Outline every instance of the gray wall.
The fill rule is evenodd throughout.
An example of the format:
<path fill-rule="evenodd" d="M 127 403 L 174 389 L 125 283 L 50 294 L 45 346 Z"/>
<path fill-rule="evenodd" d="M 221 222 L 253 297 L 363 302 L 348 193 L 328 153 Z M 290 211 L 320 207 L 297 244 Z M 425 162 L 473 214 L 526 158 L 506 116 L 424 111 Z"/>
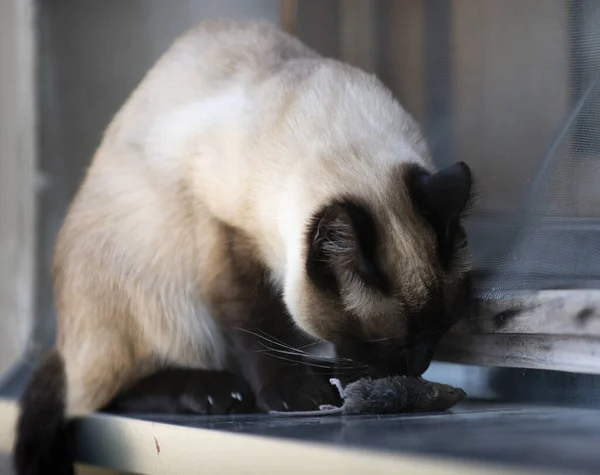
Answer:
<path fill-rule="evenodd" d="M 33 312 L 34 230 L 34 161 L 35 157 L 34 68 L 33 15 L 31 2 L 27 0 L 1 0 L 0 5 L 0 374 L 15 361 L 26 345 L 30 331 Z"/>

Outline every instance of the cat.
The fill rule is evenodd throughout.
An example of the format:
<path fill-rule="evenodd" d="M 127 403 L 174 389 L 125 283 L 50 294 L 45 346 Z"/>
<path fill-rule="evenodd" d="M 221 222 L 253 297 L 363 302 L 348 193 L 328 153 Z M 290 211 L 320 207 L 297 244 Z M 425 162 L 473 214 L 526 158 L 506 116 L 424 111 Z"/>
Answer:
<path fill-rule="evenodd" d="M 461 221 L 473 198 L 470 167 L 461 162 L 436 171 L 418 125 L 376 77 L 336 60 L 323 58 L 296 39 L 263 22 L 205 21 L 179 38 L 148 73 L 108 126 L 58 235 L 52 272 L 58 321 L 56 346 L 37 370 L 22 397 L 14 456 L 17 475 L 50 473 L 73 474 L 73 461 L 66 429 L 69 418 L 90 413 L 115 403 L 127 411 L 146 409 L 173 412 L 227 413 L 251 410 L 309 410 L 335 402 L 334 390 L 313 365 L 301 364 L 301 347 L 320 340 L 333 344 L 340 372 L 374 376 L 397 374 L 421 375 L 427 368 L 439 339 L 468 306 L 470 291 L 468 244 Z M 152 395 L 152 383 L 126 401 L 118 395 L 160 374 L 169 389 Z"/>

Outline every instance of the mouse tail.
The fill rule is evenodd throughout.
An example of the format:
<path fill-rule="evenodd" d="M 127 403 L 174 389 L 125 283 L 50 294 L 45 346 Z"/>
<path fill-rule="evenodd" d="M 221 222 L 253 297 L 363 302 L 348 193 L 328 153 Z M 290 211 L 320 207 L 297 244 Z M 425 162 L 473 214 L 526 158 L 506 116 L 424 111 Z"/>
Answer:
<path fill-rule="evenodd" d="M 282 417 L 314 417 L 331 416 L 344 415 L 344 408 L 328 405 L 323 405 L 319 407 L 319 410 L 299 411 L 269 411 L 268 414 L 273 416 Z"/>
<path fill-rule="evenodd" d="M 28 384 L 20 400 L 20 412 L 17 423 L 15 443 L 13 449 L 13 464 L 16 475 L 74 475 L 74 463 L 72 446 L 70 439 L 66 417 L 66 376 L 63 358 L 55 349 L 35 372 Z"/>

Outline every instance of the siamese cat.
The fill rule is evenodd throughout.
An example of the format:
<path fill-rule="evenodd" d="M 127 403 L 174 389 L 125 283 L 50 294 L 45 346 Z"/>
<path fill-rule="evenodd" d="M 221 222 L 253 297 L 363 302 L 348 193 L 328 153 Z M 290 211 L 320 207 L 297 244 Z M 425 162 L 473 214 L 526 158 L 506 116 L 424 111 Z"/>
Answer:
<path fill-rule="evenodd" d="M 336 402 L 334 391 L 317 367 L 300 363 L 301 348 L 313 341 L 326 341 L 335 347 L 342 370 L 360 375 L 421 374 L 427 369 L 438 340 L 467 307 L 470 289 L 467 241 L 460 221 L 471 200 L 471 172 L 463 162 L 436 172 L 417 124 L 375 77 L 343 63 L 321 57 L 295 39 L 264 23 L 222 21 L 204 22 L 180 38 L 152 68 L 109 125 L 59 233 L 52 269 L 58 324 L 56 346 L 32 378 L 22 398 L 14 456 L 17 475 L 74 473 L 66 429 L 68 419 L 114 405 L 126 411 L 154 410 L 171 412 L 226 413 L 254 410 L 308 410 Z"/>

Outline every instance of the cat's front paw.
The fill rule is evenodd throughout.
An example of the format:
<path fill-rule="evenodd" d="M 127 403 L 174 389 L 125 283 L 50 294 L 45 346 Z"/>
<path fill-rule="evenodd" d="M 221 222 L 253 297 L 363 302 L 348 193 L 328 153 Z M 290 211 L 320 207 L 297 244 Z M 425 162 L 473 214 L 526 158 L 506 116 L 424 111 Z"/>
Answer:
<path fill-rule="evenodd" d="M 255 412 L 256 408 L 255 397 L 246 381 L 234 374 L 226 372 L 210 372 L 206 371 L 201 376 L 187 382 L 185 389 L 179 396 L 179 404 L 182 412 L 207 415 L 228 414 L 239 414 Z"/>
<path fill-rule="evenodd" d="M 120 413 L 173 414 L 197 414 L 201 415 L 253 413 L 257 411 L 255 397 L 250 387 L 246 381 L 233 373 L 222 371 L 183 369 L 167 369 L 148 376 L 120 394 L 106 407 L 104 411 Z"/>
<path fill-rule="evenodd" d="M 341 405 L 341 399 L 337 390 L 329 381 L 327 377 L 318 374 L 306 367 L 294 367 L 281 371 L 265 385 L 258 395 L 257 399 L 259 408 L 264 411 L 307 411 L 318 410 L 321 405 Z"/>

